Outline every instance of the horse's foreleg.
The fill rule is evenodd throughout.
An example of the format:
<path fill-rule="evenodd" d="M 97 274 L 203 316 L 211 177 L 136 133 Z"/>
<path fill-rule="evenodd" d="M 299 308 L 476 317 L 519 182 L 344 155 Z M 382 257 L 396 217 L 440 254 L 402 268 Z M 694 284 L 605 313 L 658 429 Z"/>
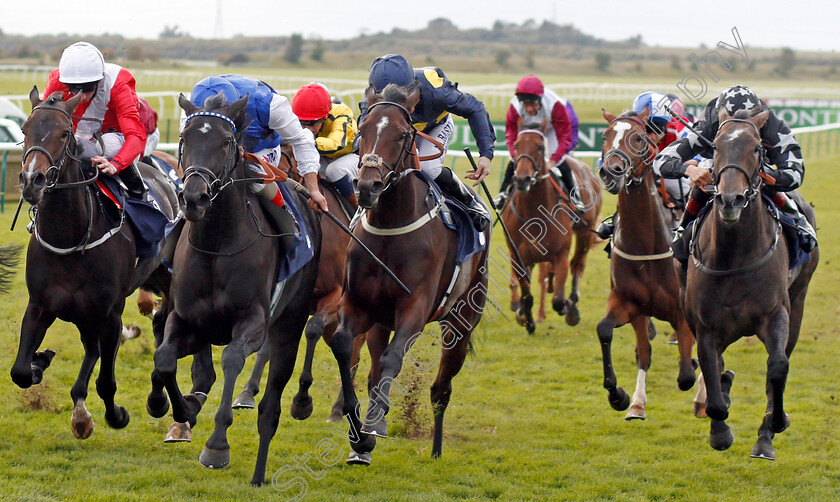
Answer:
<path fill-rule="evenodd" d="M 537 324 L 546 320 L 546 310 L 545 308 L 549 277 L 548 268 L 548 263 L 542 261 L 538 266 L 539 295 L 538 310 L 536 320 Z"/>
<path fill-rule="evenodd" d="M 109 426 L 117 429 L 124 428 L 129 422 L 130 417 L 126 409 L 115 404 L 114 397 L 116 392 L 115 363 L 120 344 L 121 318 L 121 312 L 124 304 L 102 324 L 98 337 L 101 356 L 101 361 L 99 375 L 96 381 L 97 392 L 105 405 L 105 419 Z"/>
<path fill-rule="evenodd" d="M 582 229 L 575 230 L 575 251 L 570 263 L 570 267 L 572 275 L 571 289 L 567 305 L 567 324 L 574 326 L 580 321 L 580 315 L 577 305 L 580 296 L 579 289 L 579 284 L 586 266 L 586 258 L 592 242 L 591 234 L 588 226 Z"/>
<path fill-rule="evenodd" d="M 613 338 L 613 332 L 616 327 L 626 324 L 629 320 L 629 316 L 625 307 L 612 290 L 608 299 L 607 315 L 597 324 L 597 332 L 602 351 L 602 356 L 604 375 L 604 387 L 608 392 L 608 400 L 613 409 L 621 412 L 629 407 L 630 399 L 627 393 L 621 388 L 617 386 L 617 380 L 614 370 L 611 355 L 611 345 Z"/>
<path fill-rule="evenodd" d="M 533 267 L 528 267 L 527 273 L 527 277 L 517 277 L 520 295 L 520 299 L 516 313 L 516 320 L 520 325 L 525 327 L 527 332 L 530 334 L 534 333 L 536 325 L 533 318 L 532 311 L 534 300 L 530 290 L 531 286 L 530 280 L 531 280 Z"/>
<path fill-rule="evenodd" d="M 680 313 L 678 323 L 671 325 L 675 330 L 678 345 L 679 359 L 678 388 L 683 391 L 689 390 L 694 384 L 696 379 L 694 363 L 692 359 L 692 349 L 694 342 L 694 337 L 684 316 Z"/>
<path fill-rule="evenodd" d="M 257 311 L 235 323 L 232 329 L 232 340 L 222 351 L 221 364 L 224 380 L 220 404 L 214 417 L 215 425 L 213 432 L 206 442 L 203 450 L 199 458 L 200 463 L 207 468 L 217 469 L 226 468 L 230 460 L 230 448 L 226 433 L 233 421 L 232 401 L 237 377 L 243 369 L 246 357 L 260 349 L 266 336 L 265 316 L 261 311 Z"/>
<path fill-rule="evenodd" d="M 565 285 L 569 269 L 568 258 L 569 250 L 568 246 L 564 246 L 553 258 L 554 278 L 554 294 L 552 300 L 552 307 L 559 315 L 564 316 L 567 314 L 568 303 L 565 298 Z M 567 324 L 572 325 L 567 318 Z M 577 319 L 579 322 L 579 314 Z"/>
<path fill-rule="evenodd" d="M 313 381 L 312 372 L 312 366 L 316 345 L 319 339 L 323 336 L 326 327 L 327 321 L 323 308 L 326 305 L 323 299 L 319 304 L 319 309 L 311 318 L 307 323 L 304 332 L 307 346 L 304 361 L 304 366 L 299 379 L 299 389 L 293 400 L 290 412 L 292 417 L 299 420 L 303 420 L 307 418 L 311 415 L 313 408 L 312 398 L 308 392 Z M 332 307 L 333 312 L 337 307 L 338 298 L 332 300 L 325 301 L 336 304 Z M 340 291 L 336 291 L 333 295 L 340 295 Z"/>
<path fill-rule="evenodd" d="M 259 350 L 256 354 L 254 365 L 251 374 L 242 391 L 233 399 L 232 406 L 235 409 L 251 409 L 256 406 L 255 397 L 259 392 L 259 386 L 261 378 L 264 372 L 264 368 L 270 357 L 270 343 L 267 336 Z"/>
<path fill-rule="evenodd" d="M 367 337 L 367 333 L 362 333 L 353 338 L 353 349 L 351 359 L 351 378 L 353 381 L 354 390 L 356 386 L 355 380 L 361 355 L 361 349 L 365 344 Z M 342 420 L 343 412 L 343 405 L 344 399 L 342 390 L 340 391 L 333 405 L 331 413 L 327 420 L 328 422 L 337 423 Z"/>
<path fill-rule="evenodd" d="M 298 315 L 298 319 L 284 319 L 284 324 L 271 327 L 268 336 L 268 354 L 271 361 L 264 395 L 260 402 L 258 420 L 259 446 L 254 473 L 251 484 L 260 487 L 265 481 L 266 464 L 270 443 L 276 433 L 281 411 L 281 401 L 282 393 L 291 378 L 294 368 L 301 334 L 307 315 Z M 291 314 L 287 317 L 292 317 L 296 314 Z"/>
<path fill-rule="evenodd" d="M 516 312 L 519 310 L 522 297 L 520 290 L 520 282 L 522 279 L 517 272 L 517 269 L 512 266 L 511 269 L 511 281 L 508 283 L 511 290 L 511 300 L 510 307 L 511 311 Z M 511 255 L 511 263 L 514 263 L 515 258 Z"/>
<path fill-rule="evenodd" d="M 636 342 L 636 357 L 638 370 L 637 377 L 636 386 L 630 407 L 627 412 L 625 419 L 629 420 L 634 419 L 646 419 L 646 414 L 645 405 L 647 401 L 646 392 L 646 376 L 651 365 L 651 353 L 652 351 L 649 338 L 649 326 L 650 318 L 646 316 L 638 316 L 631 321 L 635 332 Z"/>
<path fill-rule="evenodd" d="M 75 437 L 79 439 L 86 439 L 92 434 L 94 427 L 94 423 L 90 414 L 85 407 L 85 403 L 88 393 L 89 381 L 96 363 L 100 356 L 100 345 L 96 337 L 87 332 L 82 332 L 82 341 L 85 351 L 84 357 L 76 380 L 71 389 L 71 398 L 74 404 L 73 414 L 71 420 L 71 429 Z"/>
<path fill-rule="evenodd" d="M 27 307 L 23 318 L 18 352 L 10 373 L 15 384 L 22 388 L 26 388 L 39 383 L 42 379 L 44 370 L 49 366 L 55 353 L 51 350 L 35 353 L 42 343 L 47 330 L 55 320 L 55 316 L 47 312 L 43 309 L 30 302 Z"/>
<path fill-rule="evenodd" d="M 788 332 L 790 320 L 787 308 L 780 306 L 770 319 L 767 326 L 764 341 L 768 355 L 766 384 L 768 392 L 768 427 L 774 433 L 779 433 L 785 430 L 790 424 L 790 417 L 784 412 L 783 399 L 789 368 L 789 360 L 785 352 L 788 340 Z"/>
<path fill-rule="evenodd" d="M 708 416 L 705 410 L 706 402 L 707 401 L 705 380 L 702 371 L 697 380 L 697 392 L 693 400 L 693 414 L 698 418 L 707 418 Z"/>
<path fill-rule="evenodd" d="M 212 357 L 212 346 L 208 344 L 203 344 L 199 350 L 194 353 L 191 368 L 192 388 L 190 394 L 183 396 L 190 416 L 197 416 L 206 401 L 208 395 L 216 379 L 216 375 Z"/>
<path fill-rule="evenodd" d="M 721 370 L 719 366 L 719 352 L 714 335 L 701 326 L 697 326 L 697 330 L 695 334 L 697 341 L 697 350 L 701 371 L 705 375 L 706 393 L 706 412 L 709 417 L 715 420 L 723 421 L 728 418 L 728 406 L 723 397 L 720 380 Z"/>
<path fill-rule="evenodd" d="M 154 369 L 151 376 L 152 388 L 147 398 L 147 411 L 154 417 L 161 417 L 166 414 L 168 408 L 167 393 L 172 402 L 172 410 L 174 423 L 165 439 L 166 442 L 177 441 L 190 441 L 189 427 L 196 424 L 196 415 L 192 412 L 180 390 L 177 380 L 177 363 L 178 359 L 198 352 L 203 349 L 208 350 L 206 344 L 199 342 L 195 333 L 190 327 L 174 310 L 167 318 L 164 339 L 154 352 Z M 166 388 L 166 394 L 162 391 Z"/>

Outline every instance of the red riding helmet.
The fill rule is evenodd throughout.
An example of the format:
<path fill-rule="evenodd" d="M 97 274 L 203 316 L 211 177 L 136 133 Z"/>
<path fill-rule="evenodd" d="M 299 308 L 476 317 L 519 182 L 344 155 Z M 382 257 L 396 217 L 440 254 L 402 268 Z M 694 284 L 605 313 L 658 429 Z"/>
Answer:
<path fill-rule="evenodd" d="M 542 97 L 544 93 L 544 86 L 538 77 L 532 75 L 528 75 L 520 80 L 516 87 L 516 95 L 522 100 L 526 100 L 535 101 Z"/>
<path fill-rule="evenodd" d="M 325 119 L 329 114 L 332 105 L 329 93 L 323 85 L 315 83 L 311 83 L 300 88 L 293 97 L 291 103 L 292 110 L 299 120 L 310 121 Z"/>

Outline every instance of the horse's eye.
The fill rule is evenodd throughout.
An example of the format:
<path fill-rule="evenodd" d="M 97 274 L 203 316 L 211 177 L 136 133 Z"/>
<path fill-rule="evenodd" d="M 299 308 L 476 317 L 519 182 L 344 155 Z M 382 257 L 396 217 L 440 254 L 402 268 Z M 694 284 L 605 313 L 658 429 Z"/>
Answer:
<path fill-rule="evenodd" d="M 66 130 L 64 131 L 63 131 L 60 137 L 62 138 L 60 139 L 65 139 L 69 136 L 70 132 L 71 131 Z"/>

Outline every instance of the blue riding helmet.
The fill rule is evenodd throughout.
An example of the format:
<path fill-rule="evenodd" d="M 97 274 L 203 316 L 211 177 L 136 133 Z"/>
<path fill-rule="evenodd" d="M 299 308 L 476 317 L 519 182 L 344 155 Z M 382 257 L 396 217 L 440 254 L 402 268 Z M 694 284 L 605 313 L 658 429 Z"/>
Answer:
<path fill-rule="evenodd" d="M 634 101 L 632 107 L 633 111 L 639 114 L 643 113 L 645 109 L 649 109 L 648 123 L 659 132 L 663 132 L 671 120 L 671 116 L 664 106 L 671 106 L 671 100 L 664 94 L 654 91 L 648 91 L 637 96 Z"/>
<path fill-rule="evenodd" d="M 387 55 L 376 58 L 370 67 L 369 83 L 374 86 L 375 91 L 380 94 L 385 86 L 392 83 L 402 87 L 412 84 L 415 80 L 413 67 L 410 64 L 403 56 L 394 54 L 387 54 Z"/>
<path fill-rule="evenodd" d="M 204 107 L 207 99 L 214 97 L 220 93 L 224 94 L 227 104 L 230 104 L 240 99 L 239 93 L 234 85 L 226 79 L 219 76 L 211 76 L 200 81 L 193 89 L 190 96 L 190 100 L 195 106 Z"/>

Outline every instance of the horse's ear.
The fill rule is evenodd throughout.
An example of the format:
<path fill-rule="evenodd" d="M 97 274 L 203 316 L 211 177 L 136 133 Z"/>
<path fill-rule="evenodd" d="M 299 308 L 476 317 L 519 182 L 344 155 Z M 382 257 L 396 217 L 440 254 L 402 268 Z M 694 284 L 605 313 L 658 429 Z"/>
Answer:
<path fill-rule="evenodd" d="M 769 108 L 764 110 L 764 111 L 753 117 L 749 119 L 760 131 L 769 118 L 770 112 Z"/>
<path fill-rule="evenodd" d="M 719 105 L 718 108 L 718 118 L 719 122 L 722 122 L 730 118 L 731 118 L 731 116 L 728 112 L 724 106 Z"/>
<path fill-rule="evenodd" d="M 180 93 L 178 101 L 180 107 L 185 111 L 188 116 L 193 114 L 198 108 L 198 107 L 188 100 L 183 93 Z"/>
<path fill-rule="evenodd" d="M 372 84 L 365 90 L 364 97 L 368 104 L 369 105 L 377 101 L 378 101 L 377 96 L 378 96 L 376 92 L 375 88 L 373 84 Z"/>
<path fill-rule="evenodd" d="M 82 96 L 81 92 L 73 97 L 66 101 L 62 102 L 63 107 L 71 114 L 76 108 L 81 101 Z"/>
<path fill-rule="evenodd" d="M 226 114 L 235 121 L 239 119 L 242 115 L 248 102 L 249 94 L 246 95 L 233 103 L 227 107 Z"/>
<path fill-rule="evenodd" d="M 647 120 L 650 114 L 650 109 L 646 106 L 642 112 L 642 113 L 638 114 L 636 118 L 644 124 Z"/>
<path fill-rule="evenodd" d="M 612 123 L 616 118 L 616 116 L 614 115 L 602 108 L 602 115 L 605 120 L 609 123 Z"/>
<path fill-rule="evenodd" d="M 415 107 L 419 101 L 421 96 L 419 86 L 415 85 L 410 91 L 407 98 L 406 103 L 406 107 L 409 111 L 413 113 Z"/>
<path fill-rule="evenodd" d="M 40 95 L 37 86 L 33 86 L 33 87 L 29 95 L 29 98 L 32 105 L 32 109 L 39 105 L 42 101 L 40 98 Z"/>

